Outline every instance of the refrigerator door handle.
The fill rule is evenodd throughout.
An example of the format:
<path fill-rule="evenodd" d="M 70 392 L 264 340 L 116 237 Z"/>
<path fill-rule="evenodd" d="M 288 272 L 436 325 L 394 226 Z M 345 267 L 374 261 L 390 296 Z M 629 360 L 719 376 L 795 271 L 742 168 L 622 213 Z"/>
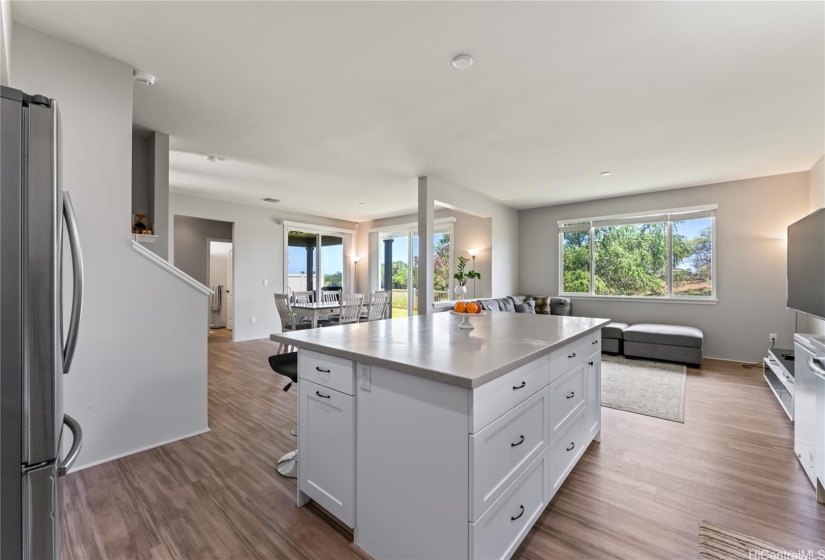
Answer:
<path fill-rule="evenodd" d="M 63 191 L 63 213 L 66 223 L 69 242 L 72 253 L 73 277 L 73 299 L 68 333 L 63 351 L 63 373 L 68 374 L 73 359 L 77 343 L 79 325 L 81 317 L 84 286 L 84 272 L 82 255 L 76 217 L 68 191 Z"/>
<path fill-rule="evenodd" d="M 808 361 L 808 365 L 813 372 L 821 377 L 825 378 L 825 357 L 810 357 Z"/>
<path fill-rule="evenodd" d="M 66 456 L 60 464 L 57 471 L 59 477 L 65 476 L 76 460 L 81 450 L 83 434 L 81 427 L 77 421 L 67 414 L 64 414 L 64 418 L 63 423 L 68 427 L 72 434 L 73 440 L 71 448 Z"/>

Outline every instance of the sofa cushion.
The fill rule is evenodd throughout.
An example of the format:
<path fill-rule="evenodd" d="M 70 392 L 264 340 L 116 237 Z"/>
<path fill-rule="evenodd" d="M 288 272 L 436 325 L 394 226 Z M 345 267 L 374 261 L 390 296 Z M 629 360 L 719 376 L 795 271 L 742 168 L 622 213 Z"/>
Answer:
<path fill-rule="evenodd" d="M 701 330 L 693 327 L 674 325 L 648 324 L 639 324 L 628 327 L 624 332 L 624 340 L 635 342 L 695 348 L 701 348 L 703 341 L 703 334 Z"/>
<path fill-rule="evenodd" d="M 481 305 L 484 310 L 489 311 L 500 311 L 499 305 L 497 300 L 491 299 L 482 299 L 475 302 Z"/>
<path fill-rule="evenodd" d="M 536 314 L 535 305 L 535 301 L 529 300 L 519 304 L 515 304 L 515 309 L 517 313 Z"/>
<path fill-rule="evenodd" d="M 507 296 L 513 303 L 514 305 L 518 305 L 523 304 L 525 300 L 525 296 L 517 295 L 510 295 L 512 296 Z"/>
<path fill-rule="evenodd" d="M 629 326 L 628 324 L 616 322 L 612 322 L 606 326 L 602 330 L 602 339 L 615 339 L 622 340 L 624 336 L 624 332 Z"/>
<path fill-rule="evenodd" d="M 550 303 L 550 296 L 526 296 L 526 299 L 531 300 L 535 302 L 535 309 L 537 314 L 544 314 L 548 315 L 551 314 Z"/>
<path fill-rule="evenodd" d="M 550 313 L 553 315 L 570 316 L 572 311 L 571 302 L 570 298 L 556 297 L 552 297 L 550 300 Z"/>
<path fill-rule="evenodd" d="M 504 312 L 515 312 L 515 308 L 514 304 L 512 300 L 508 298 L 499 298 L 495 300 L 499 303 L 498 304 L 500 310 Z"/>

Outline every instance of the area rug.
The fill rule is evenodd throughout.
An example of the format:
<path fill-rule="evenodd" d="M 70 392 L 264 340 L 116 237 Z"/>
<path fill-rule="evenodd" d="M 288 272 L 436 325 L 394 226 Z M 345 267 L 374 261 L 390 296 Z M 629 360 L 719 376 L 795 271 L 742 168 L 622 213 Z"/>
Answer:
<path fill-rule="evenodd" d="M 603 355 L 602 360 L 602 406 L 683 423 L 684 417 L 686 381 L 686 369 L 684 365 L 642 360 L 631 360 L 624 357 Z"/>
<path fill-rule="evenodd" d="M 801 556 L 756 538 L 724 529 L 707 521 L 702 521 L 699 525 L 699 534 L 700 556 L 701 560 L 748 560 L 760 558 L 783 559 L 801 558 Z"/>

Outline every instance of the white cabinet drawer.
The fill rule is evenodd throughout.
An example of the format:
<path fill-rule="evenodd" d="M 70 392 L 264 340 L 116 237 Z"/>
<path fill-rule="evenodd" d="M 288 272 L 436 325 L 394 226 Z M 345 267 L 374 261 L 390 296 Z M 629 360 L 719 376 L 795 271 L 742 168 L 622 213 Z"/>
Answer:
<path fill-rule="evenodd" d="M 553 497 L 572 469 L 584 448 L 582 433 L 584 425 L 584 415 L 582 411 L 562 432 L 550 446 L 548 450 L 549 475 L 548 486 L 550 493 L 549 500 Z"/>
<path fill-rule="evenodd" d="M 548 466 L 545 449 L 529 466 L 477 522 L 470 524 L 470 559 L 505 559 L 511 557 L 547 504 Z"/>
<path fill-rule="evenodd" d="M 578 340 L 569 344 L 565 347 L 555 351 L 550 354 L 550 381 L 551 383 L 569 370 L 583 362 L 595 352 L 600 352 L 601 348 L 601 330 L 585 336 Z"/>
<path fill-rule="evenodd" d="M 549 383 L 549 356 L 544 356 L 536 360 L 487 383 L 471 392 L 471 414 L 470 433 L 477 433 L 493 421 L 533 395 Z"/>
<path fill-rule="evenodd" d="M 526 466 L 545 449 L 548 442 L 548 387 L 545 387 L 509 412 L 499 418 L 475 435 L 470 435 L 470 497 L 469 520 L 475 522 L 512 483 Z"/>
<path fill-rule="evenodd" d="M 549 386 L 549 437 L 551 442 L 575 415 L 586 406 L 587 374 L 589 370 L 588 362 L 582 362 L 569 371 Z"/>
<path fill-rule="evenodd" d="M 299 350 L 299 377 L 318 384 L 349 395 L 354 395 L 355 384 L 354 377 L 354 365 L 352 361 L 337 357 L 305 350 Z"/>
<path fill-rule="evenodd" d="M 299 421 L 299 489 L 346 525 L 355 528 L 355 414 L 354 397 L 302 379 L 299 383 L 300 402 Z"/>

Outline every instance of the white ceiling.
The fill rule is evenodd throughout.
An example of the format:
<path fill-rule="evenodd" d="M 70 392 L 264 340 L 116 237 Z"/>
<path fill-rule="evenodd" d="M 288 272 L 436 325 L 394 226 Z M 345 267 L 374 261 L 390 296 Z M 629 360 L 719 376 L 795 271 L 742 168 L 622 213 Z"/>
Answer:
<path fill-rule="evenodd" d="M 281 208 L 354 220 L 387 216 L 415 210 L 417 175 L 441 176 L 517 208 L 523 208 L 810 169 L 825 149 L 825 4 L 821 2 L 364 2 L 63 2 L 14 2 L 14 20 L 121 60 L 157 76 L 154 87 L 135 86 L 135 124 L 171 134 L 171 183 L 175 191 L 255 204 L 264 196 L 282 199 Z M 476 64 L 464 72 L 451 68 L 450 59 L 462 51 L 473 55 Z M 206 163 L 204 154 L 217 154 L 227 161 Z"/>

